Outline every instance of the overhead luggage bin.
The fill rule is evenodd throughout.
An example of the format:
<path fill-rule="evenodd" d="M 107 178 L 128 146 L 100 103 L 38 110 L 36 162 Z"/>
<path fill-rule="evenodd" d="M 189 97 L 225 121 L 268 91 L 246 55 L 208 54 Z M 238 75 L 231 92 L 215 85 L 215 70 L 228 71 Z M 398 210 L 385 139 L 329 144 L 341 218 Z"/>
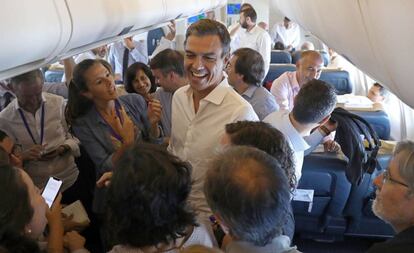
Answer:
<path fill-rule="evenodd" d="M 166 9 L 163 0 L 151 0 L 151 4 L 146 0 L 120 0 L 116 1 L 110 0 L 88 0 L 88 6 L 93 6 L 92 10 L 85 6 L 84 0 L 66 0 L 72 20 L 72 36 L 67 46 L 64 51 L 69 53 L 71 50 L 86 51 L 81 48 L 100 41 L 104 44 L 120 36 L 122 36 L 142 28 L 163 22 L 165 18 Z"/>
<path fill-rule="evenodd" d="M 0 32 L 1 36 L 0 47 L 0 80 L 24 72 L 24 70 L 37 68 L 47 63 L 55 55 L 65 47 L 70 35 L 70 19 L 64 0 L 22 0 L 18 1 L 8 0 L 4 0 L 0 9 Z"/>
<path fill-rule="evenodd" d="M 277 8 L 285 15 L 311 32 L 329 46 L 334 47 L 335 51 L 346 56 L 352 63 L 379 82 L 383 84 L 409 106 L 414 107 L 414 89 L 409 85 L 413 82 L 412 73 L 412 60 L 414 56 L 414 52 L 411 48 L 414 43 L 414 19 L 412 12 L 414 8 L 414 1 L 404 0 L 391 1 L 387 0 L 318 0 L 310 1 L 300 0 L 272 0 L 273 7 Z"/>

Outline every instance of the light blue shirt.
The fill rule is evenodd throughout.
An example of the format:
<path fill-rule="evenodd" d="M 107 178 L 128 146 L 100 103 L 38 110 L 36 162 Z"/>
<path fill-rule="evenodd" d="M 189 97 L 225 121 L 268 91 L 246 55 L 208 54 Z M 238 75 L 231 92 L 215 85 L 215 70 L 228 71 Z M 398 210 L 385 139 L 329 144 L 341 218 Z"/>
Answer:
<path fill-rule="evenodd" d="M 109 51 L 108 59 L 113 69 L 115 74 L 120 74 L 122 79 L 123 69 L 123 58 L 125 47 L 123 41 L 119 41 L 112 44 Z M 136 62 L 141 62 L 147 65 L 148 61 L 147 42 L 135 41 L 134 39 L 135 48 L 129 51 L 128 66 L 129 66 Z"/>
<path fill-rule="evenodd" d="M 260 86 L 250 85 L 248 89 L 242 94 L 242 97 L 248 101 L 252 106 L 254 110 L 258 116 L 260 120 L 262 120 L 268 115 L 271 113 L 279 110 L 279 107 L 273 95 L 267 90 L 264 87 Z"/>

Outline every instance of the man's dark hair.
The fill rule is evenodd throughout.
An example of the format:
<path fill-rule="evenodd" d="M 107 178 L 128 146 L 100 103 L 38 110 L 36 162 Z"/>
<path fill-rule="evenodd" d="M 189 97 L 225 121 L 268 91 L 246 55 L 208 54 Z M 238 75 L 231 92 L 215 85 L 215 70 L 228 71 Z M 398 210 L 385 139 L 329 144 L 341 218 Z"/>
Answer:
<path fill-rule="evenodd" d="M 253 23 L 256 23 L 257 19 L 257 14 L 254 8 L 248 8 L 241 10 L 241 14 L 242 12 L 245 18 L 249 17 Z"/>
<path fill-rule="evenodd" d="M 126 72 L 126 76 L 124 81 L 125 89 L 128 93 L 137 93 L 134 88 L 133 85 L 134 80 L 135 80 L 137 75 L 138 75 L 139 70 L 142 70 L 146 76 L 147 76 L 150 81 L 151 86 L 149 92 L 149 93 L 153 93 L 156 91 L 157 87 L 154 76 L 153 75 L 149 67 L 145 64 L 141 62 L 135 62 L 127 68 Z"/>
<path fill-rule="evenodd" d="M 232 145 L 242 145 L 251 146 L 259 149 L 274 157 L 279 162 L 289 181 L 289 185 L 292 190 L 296 187 L 296 181 L 293 157 L 294 153 L 284 135 L 278 130 L 267 123 L 258 121 L 240 121 L 233 123 L 225 124 L 225 132 L 229 135 Z"/>
<path fill-rule="evenodd" d="M 253 8 L 253 6 L 251 4 L 247 3 L 243 3 L 240 8 L 240 12 L 241 11 L 247 8 Z"/>
<path fill-rule="evenodd" d="M 19 170 L 14 168 L 8 164 L 2 164 L 0 167 L 0 192 L 4 193 L 0 200 L 0 238 L 3 233 L 10 232 L 16 234 L 22 234 L 25 228 L 30 222 L 33 216 L 34 211 L 31 205 L 29 192 L 27 186 L 23 180 L 22 176 Z"/>
<path fill-rule="evenodd" d="M 317 79 L 313 79 L 301 87 L 298 94 L 294 100 L 294 106 L 292 112 L 292 114 L 295 120 L 302 124 L 318 123 L 331 114 L 336 104 L 336 91 L 332 86 L 325 82 Z"/>
<path fill-rule="evenodd" d="M 228 55 L 230 51 L 230 44 L 231 40 L 230 35 L 226 27 L 220 22 L 208 19 L 202 19 L 190 25 L 187 30 L 184 43 L 186 46 L 189 36 L 194 36 L 201 37 L 211 35 L 216 35 L 219 37 L 222 47 L 222 53 L 221 57 Z"/>
<path fill-rule="evenodd" d="M 171 72 L 172 71 L 182 77 L 184 76 L 184 57 L 179 51 L 170 49 L 165 49 L 152 58 L 149 65 L 151 69 L 160 69 L 160 70 L 164 76 Z"/>
<path fill-rule="evenodd" d="M 259 86 L 261 86 L 261 83 L 264 78 L 265 73 L 264 66 L 264 61 L 260 53 L 252 49 L 248 48 L 240 48 L 232 54 L 238 57 L 235 63 L 235 72 L 239 74 L 243 75 L 243 81 L 248 84 Z"/>
<path fill-rule="evenodd" d="M 32 82 L 36 80 L 36 78 L 40 78 L 42 81 L 42 82 L 44 81 L 44 77 L 42 72 L 40 69 L 36 69 L 31 71 L 12 77 L 10 80 L 10 82 L 12 85 L 17 84 L 23 82 Z"/>
<path fill-rule="evenodd" d="M 290 22 L 291 20 L 287 17 L 285 15 L 284 19 L 285 21 Z"/>
<path fill-rule="evenodd" d="M 169 153 L 159 145 L 141 143 L 126 149 L 115 166 L 114 174 L 107 195 L 107 206 L 108 230 L 113 243 L 127 245 L 138 248 L 161 243 L 172 243 L 178 238 L 184 236 L 189 225 L 195 225 L 195 215 L 187 204 L 187 199 L 191 189 L 191 166 Z"/>
<path fill-rule="evenodd" d="M 379 88 L 380 95 L 384 97 L 384 99 L 388 97 L 389 95 L 389 91 L 379 83 L 377 82 L 372 85 L 375 86 Z"/>
<path fill-rule="evenodd" d="M 264 152 L 252 147 L 244 146 L 233 146 L 214 158 L 207 173 L 204 188 L 206 199 L 212 211 L 217 213 L 222 218 L 224 223 L 229 227 L 230 234 L 242 241 L 249 242 L 258 246 L 264 246 L 270 243 L 272 239 L 281 234 L 281 230 L 286 218 L 290 203 L 290 196 L 288 182 L 286 177 L 278 162 L 272 157 Z"/>

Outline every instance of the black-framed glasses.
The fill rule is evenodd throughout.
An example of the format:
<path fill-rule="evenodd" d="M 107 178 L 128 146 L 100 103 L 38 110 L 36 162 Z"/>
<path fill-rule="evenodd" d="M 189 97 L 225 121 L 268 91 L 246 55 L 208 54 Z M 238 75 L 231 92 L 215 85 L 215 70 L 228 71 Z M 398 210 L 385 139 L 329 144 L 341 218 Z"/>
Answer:
<path fill-rule="evenodd" d="M 390 174 L 388 167 L 383 173 L 383 179 L 382 183 L 384 184 L 385 183 L 388 181 L 393 183 L 401 185 L 405 187 L 409 188 L 409 186 L 407 184 L 397 180 L 393 179 Z"/>

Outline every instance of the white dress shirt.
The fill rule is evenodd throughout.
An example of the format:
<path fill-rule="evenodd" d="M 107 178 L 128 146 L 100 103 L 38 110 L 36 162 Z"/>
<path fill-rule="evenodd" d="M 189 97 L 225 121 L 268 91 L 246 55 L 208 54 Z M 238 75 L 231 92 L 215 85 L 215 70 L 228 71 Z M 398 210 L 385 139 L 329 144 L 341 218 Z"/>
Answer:
<path fill-rule="evenodd" d="M 282 23 L 278 23 L 273 26 L 270 34 L 273 44 L 277 42 L 281 42 L 287 47 L 290 45 L 294 48 L 298 47 L 300 40 L 300 27 L 295 23 L 291 22 L 291 27 L 287 30 L 283 23 L 282 21 Z"/>
<path fill-rule="evenodd" d="M 269 114 L 263 121 L 270 124 L 284 134 L 292 149 L 294 154 L 293 160 L 295 169 L 295 174 L 297 182 L 300 180 L 304 157 L 305 153 L 310 153 L 304 151 L 310 150 L 315 147 L 320 143 L 323 138 L 322 134 L 317 130 L 308 136 L 304 137 L 295 129 L 290 120 L 288 111 L 280 111 Z"/>
<path fill-rule="evenodd" d="M 257 121 L 258 118 L 251 105 L 238 94 L 233 88 L 229 86 L 226 77 L 213 91 L 200 101 L 199 110 L 195 113 L 193 98 L 193 89 L 188 85 L 180 88 L 174 93 L 172 107 L 172 129 L 169 150 L 183 160 L 190 162 L 193 167 L 192 177 L 194 181 L 192 192 L 189 199 L 197 211 L 206 214 L 211 213 L 204 196 L 203 191 L 203 186 L 208 160 L 213 156 L 221 138 L 225 131 L 225 125 L 236 121 L 247 120 Z"/>
<path fill-rule="evenodd" d="M 239 48 L 250 48 L 255 50 L 259 52 L 262 56 L 264 61 L 265 75 L 266 75 L 269 69 L 271 57 L 271 39 L 268 33 L 263 29 L 256 25 L 249 31 L 244 30 L 240 34 L 238 38 L 238 45 L 234 45 L 238 48 L 234 48 L 235 51 Z"/>
<path fill-rule="evenodd" d="M 68 188 L 76 181 L 78 174 L 78 170 L 74 160 L 74 156 L 80 156 L 79 141 L 69 133 L 64 114 L 66 105 L 63 97 L 43 92 L 42 95 L 44 106 L 44 135 L 42 145 L 44 145 L 44 153 L 50 152 L 62 145 L 68 145 L 71 151 L 46 161 L 29 161 L 24 164 L 24 168 L 33 180 L 36 186 L 43 188 L 51 175 L 63 180 L 62 191 Z M 0 114 L 0 129 L 4 130 L 16 143 L 21 144 L 24 151 L 35 145 L 25 125 L 19 112 L 19 106 L 16 98 Z M 23 113 L 34 139 L 38 145 L 41 143 L 41 125 L 42 107 L 41 105 L 34 115 L 22 109 Z"/>

